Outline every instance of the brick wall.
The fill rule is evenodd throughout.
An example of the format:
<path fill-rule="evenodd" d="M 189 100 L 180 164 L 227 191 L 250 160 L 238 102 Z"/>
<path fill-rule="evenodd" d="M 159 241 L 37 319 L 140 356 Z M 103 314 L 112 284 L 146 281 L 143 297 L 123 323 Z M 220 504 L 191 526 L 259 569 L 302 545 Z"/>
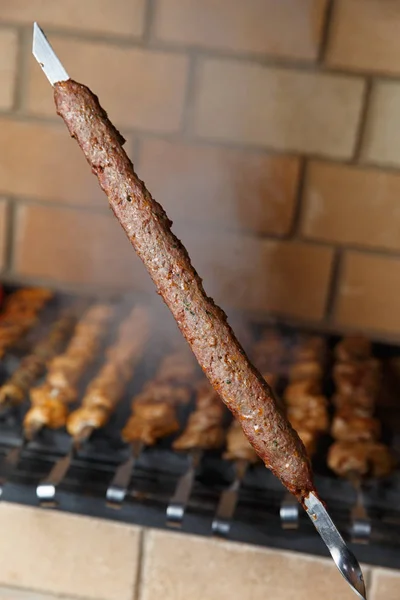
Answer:
<path fill-rule="evenodd" d="M 32 0 L 24 2 L 0 0 L 0 267 L 3 280 L 50 282 L 54 285 L 150 289 L 143 268 L 130 249 L 77 148 L 54 111 L 51 89 L 30 53 L 33 19 L 41 23 L 72 77 L 91 86 L 125 136 L 138 173 L 174 220 L 174 228 L 186 245 L 204 279 L 206 288 L 226 307 L 249 308 L 336 329 L 360 328 L 380 337 L 400 338 L 400 316 L 397 299 L 400 289 L 400 5 L 396 0 L 125 0 Z"/>

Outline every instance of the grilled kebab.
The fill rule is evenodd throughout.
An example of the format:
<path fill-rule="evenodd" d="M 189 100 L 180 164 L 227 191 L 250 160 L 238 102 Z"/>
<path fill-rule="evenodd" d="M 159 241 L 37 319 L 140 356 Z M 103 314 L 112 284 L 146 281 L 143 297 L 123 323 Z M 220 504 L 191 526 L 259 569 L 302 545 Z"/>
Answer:
<path fill-rule="evenodd" d="M 272 390 L 250 362 L 229 325 L 225 314 L 207 295 L 184 247 L 171 230 L 171 222 L 160 205 L 154 200 L 134 171 L 133 165 L 123 149 L 124 139 L 111 123 L 95 95 L 85 86 L 69 79 L 54 83 L 54 96 L 57 112 L 64 120 L 73 138 L 77 140 L 108 199 L 111 207 L 133 246 L 146 267 L 158 291 L 171 311 L 182 333 L 190 345 L 201 367 L 220 396 L 240 422 L 247 437 L 265 464 L 301 502 L 315 489 L 309 460 L 301 441 L 275 400 Z"/>
<path fill-rule="evenodd" d="M 359 335 L 345 337 L 335 348 L 335 355 L 336 361 L 333 372 L 336 391 L 333 401 L 336 411 L 333 419 L 331 432 L 336 441 L 330 447 L 328 455 L 328 466 L 338 475 L 342 477 L 362 477 L 366 476 L 381 477 L 389 474 L 393 467 L 393 460 L 389 448 L 383 444 L 378 442 L 381 431 L 380 423 L 374 416 L 375 403 L 381 378 L 381 363 L 373 357 L 371 341 Z"/>
<path fill-rule="evenodd" d="M 142 355 L 150 333 L 150 322 L 148 310 L 141 306 L 135 306 L 119 326 L 116 340 L 106 352 L 106 360 L 99 372 L 87 387 L 80 407 L 70 414 L 67 421 L 67 431 L 75 438 L 79 438 L 84 430 L 103 428 L 110 418 L 124 394 L 126 387 L 133 375 L 136 367 Z"/>
<path fill-rule="evenodd" d="M 95 304 L 86 310 L 84 314 L 75 327 L 73 335 L 65 351 L 61 354 L 51 359 L 47 365 L 48 369 L 45 381 L 42 385 L 31 389 L 30 394 L 31 407 L 24 418 L 24 427 L 27 438 L 32 437 L 33 433 L 42 427 L 59 428 L 65 425 L 68 412 L 68 406 L 76 401 L 78 393 L 77 384 L 88 367 L 94 360 L 99 350 L 100 344 L 106 332 L 114 310 L 110 306 L 103 304 Z"/>

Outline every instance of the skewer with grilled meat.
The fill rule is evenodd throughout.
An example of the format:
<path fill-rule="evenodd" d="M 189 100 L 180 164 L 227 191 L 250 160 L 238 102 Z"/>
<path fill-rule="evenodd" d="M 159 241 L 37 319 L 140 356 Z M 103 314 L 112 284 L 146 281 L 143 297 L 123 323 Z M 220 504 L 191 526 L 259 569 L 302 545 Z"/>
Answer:
<path fill-rule="evenodd" d="M 19 366 L 13 373 L 9 379 L 0 387 L 0 405 L 3 406 L 17 405 L 23 402 L 33 384 L 45 373 L 47 362 L 61 350 L 64 343 L 74 327 L 76 320 L 74 313 L 70 311 L 62 316 L 53 324 L 49 333 L 44 339 L 40 340 L 33 349 L 31 354 L 23 358 Z"/>
<path fill-rule="evenodd" d="M 44 384 L 30 390 L 30 398 L 32 406 L 25 416 L 24 427 L 27 437 L 31 437 L 32 433 L 45 426 L 52 428 L 59 428 L 65 425 L 68 412 L 68 405 L 76 401 L 78 392 L 76 387 L 83 374 L 96 356 L 100 343 L 106 332 L 114 310 L 109 305 L 99 304 L 91 307 L 86 311 L 76 326 L 72 337 L 64 353 L 51 359 L 47 366 L 48 372 Z"/>
<path fill-rule="evenodd" d="M 140 440 L 145 445 L 153 445 L 161 438 L 171 435 L 179 430 L 179 422 L 176 416 L 176 410 L 173 405 L 166 401 L 150 401 L 145 403 L 139 403 L 134 409 L 133 413 L 126 424 L 122 432 L 122 436 L 125 442 L 130 443 L 136 440 Z"/>
<path fill-rule="evenodd" d="M 7 298 L 4 303 L 4 308 L 0 315 L 0 359 L 7 349 L 13 345 L 36 324 L 37 316 L 40 311 L 53 295 L 51 291 L 39 288 L 17 290 Z"/>
<path fill-rule="evenodd" d="M 124 140 L 108 119 L 98 100 L 87 87 L 70 79 L 54 84 L 54 96 L 57 112 L 64 120 L 72 136 L 77 140 L 108 198 L 114 212 L 139 256 L 144 263 L 160 294 L 170 309 L 182 333 L 190 345 L 201 367 L 227 406 L 240 421 L 246 435 L 263 461 L 281 480 L 284 485 L 302 502 L 311 492 L 315 492 L 309 460 L 301 442 L 278 405 L 270 388 L 250 362 L 227 322 L 225 314 L 205 293 L 201 280 L 192 265 L 185 249 L 171 230 L 171 223 L 162 208 L 152 197 L 135 173 L 131 162 L 122 147 Z"/>
<path fill-rule="evenodd" d="M 284 400 L 287 407 L 287 416 L 292 425 L 296 430 L 303 442 L 310 457 L 315 453 L 319 437 L 329 429 L 328 400 L 321 394 L 324 368 L 326 360 L 326 345 L 324 339 L 318 336 L 312 336 L 304 338 L 294 352 L 295 362 L 291 367 L 289 373 L 289 383 L 284 392 Z"/>
<path fill-rule="evenodd" d="M 123 439 L 128 443 L 140 441 L 145 445 L 152 445 L 158 440 L 179 430 L 179 424 L 176 413 L 177 406 L 187 404 L 191 397 L 195 375 L 195 366 L 192 356 L 185 350 L 177 349 L 163 358 L 153 380 L 147 383 L 139 394 L 135 395 L 132 401 L 131 414 L 122 432 Z"/>
<path fill-rule="evenodd" d="M 103 427 L 109 420 L 117 405 L 121 399 L 140 359 L 149 336 L 150 326 L 148 309 L 136 305 L 125 320 L 120 324 L 116 340 L 106 353 L 106 361 L 96 376 L 90 383 L 87 388 L 80 407 L 70 414 L 67 421 L 67 432 L 75 438 L 80 436 L 85 429 L 97 429 Z"/>
<path fill-rule="evenodd" d="M 196 410 L 190 414 L 187 425 L 183 433 L 174 441 L 173 446 L 175 450 L 190 450 L 195 449 L 208 450 L 221 448 L 225 440 L 225 429 L 223 425 L 226 415 L 225 408 L 218 395 L 209 384 L 204 382 L 198 389 L 196 399 Z"/>
<path fill-rule="evenodd" d="M 355 473 L 362 477 L 367 476 L 377 478 L 386 477 L 393 469 L 394 465 L 394 461 L 389 449 L 386 445 L 376 442 L 359 442 L 337 441 L 329 447 L 328 458 L 328 467 L 342 478 L 353 477 Z"/>
<path fill-rule="evenodd" d="M 389 450 L 384 444 L 378 443 L 381 432 L 381 426 L 379 421 L 373 417 L 376 397 L 378 392 L 381 375 L 381 363 L 372 356 L 372 347 L 371 342 L 362 336 L 349 336 L 341 341 L 335 348 L 335 354 L 337 361 L 334 367 L 334 378 L 336 385 L 336 394 L 333 399 L 336 411 L 333 419 L 331 432 L 336 441 L 330 448 L 328 456 L 328 466 L 338 475 L 342 477 L 361 478 L 367 475 L 377 477 L 387 475 L 393 467 L 393 462 Z"/>

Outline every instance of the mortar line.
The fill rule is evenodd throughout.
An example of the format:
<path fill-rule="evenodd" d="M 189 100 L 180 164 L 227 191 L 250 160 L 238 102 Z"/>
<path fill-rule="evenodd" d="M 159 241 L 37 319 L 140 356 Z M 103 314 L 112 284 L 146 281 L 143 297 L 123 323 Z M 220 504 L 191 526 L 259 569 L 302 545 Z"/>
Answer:
<path fill-rule="evenodd" d="M 146 529 L 142 527 L 140 531 L 139 544 L 139 552 L 136 573 L 136 577 L 135 581 L 134 590 L 133 600 L 141 600 L 142 596 L 143 579 L 143 575 L 145 558 L 145 543 Z"/>
<path fill-rule="evenodd" d="M 325 319 L 330 320 L 334 317 L 337 301 L 339 284 L 343 273 L 343 266 L 344 262 L 343 255 L 344 253 L 342 248 L 336 248 L 334 254 L 331 269 L 330 280 L 328 286 L 324 316 Z"/>
<path fill-rule="evenodd" d="M 319 64 L 325 66 L 325 62 L 327 51 L 329 46 L 331 31 L 331 27 L 334 20 L 334 16 L 335 4 L 334 0 L 328 0 L 325 10 L 321 39 L 318 55 L 318 60 Z"/>
<path fill-rule="evenodd" d="M 354 148 L 353 157 L 349 164 L 358 164 L 361 158 L 361 154 L 366 135 L 368 123 L 368 116 L 370 105 L 371 95 L 372 97 L 373 82 L 372 78 L 368 77 L 366 79 L 365 88 L 363 93 L 362 102 L 356 134 Z"/>

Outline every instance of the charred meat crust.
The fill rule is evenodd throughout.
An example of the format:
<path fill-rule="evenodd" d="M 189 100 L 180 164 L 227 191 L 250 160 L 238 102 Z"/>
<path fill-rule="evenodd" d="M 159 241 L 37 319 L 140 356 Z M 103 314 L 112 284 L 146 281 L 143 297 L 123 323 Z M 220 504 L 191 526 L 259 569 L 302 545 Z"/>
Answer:
<path fill-rule="evenodd" d="M 171 231 L 171 222 L 160 205 L 151 197 L 144 184 L 136 175 L 132 164 L 122 147 L 124 140 L 109 120 L 94 94 L 86 87 L 69 79 L 54 86 L 54 95 L 57 112 L 64 120 L 72 137 L 76 139 L 108 199 L 111 207 L 131 243 L 147 269 L 158 291 L 171 311 L 182 333 L 190 345 L 201 367 L 230 410 L 240 422 L 247 437 L 264 463 L 301 502 L 314 489 L 310 464 L 301 441 L 286 419 L 273 396 L 270 388 L 249 361 L 229 325 L 225 314 L 205 293 L 201 280 L 191 263 L 187 251 Z"/>

